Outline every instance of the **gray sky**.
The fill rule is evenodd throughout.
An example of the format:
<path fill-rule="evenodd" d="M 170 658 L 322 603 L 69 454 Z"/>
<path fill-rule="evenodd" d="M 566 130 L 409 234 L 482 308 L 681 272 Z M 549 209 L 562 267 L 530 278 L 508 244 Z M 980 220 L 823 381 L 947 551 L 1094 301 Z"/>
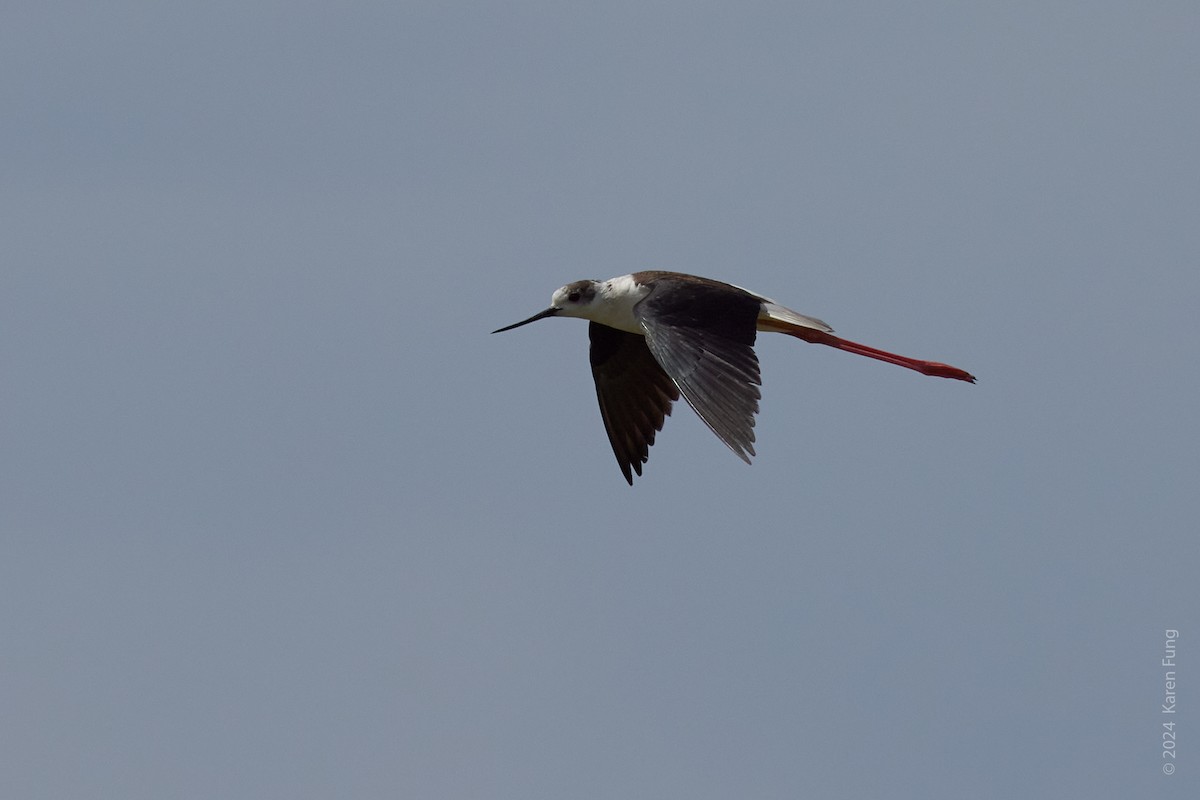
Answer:
<path fill-rule="evenodd" d="M 1200 10 L 1193 2 L 1113 3 L 226 3 L 10 3 L 0 27 L 0 209 L 4 223 L 0 318 L 0 794 L 23 798 L 407 798 L 1196 797 L 1200 767 L 1197 522 L 1200 252 Z M 758 343 L 765 381 L 756 464 L 743 465 L 680 404 L 634 488 L 625 486 L 598 419 L 582 322 L 554 319 L 496 337 L 487 332 L 540 310 L 559 284 L 649 268 L 678 270 L 733 281 L 830 322 L 844 337 L 972 370 L 974 388 L 772 335 Z M 1164 630 L 1180 630 L 1177 774 L 1163 775 Z"/>

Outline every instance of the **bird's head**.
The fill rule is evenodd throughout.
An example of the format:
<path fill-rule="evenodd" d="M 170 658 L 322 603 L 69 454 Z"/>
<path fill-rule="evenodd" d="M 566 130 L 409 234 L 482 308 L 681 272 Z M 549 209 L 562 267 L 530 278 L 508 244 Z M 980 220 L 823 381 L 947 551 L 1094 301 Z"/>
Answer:
<path fill-rule="evenodd" d="M 558 316 L 589 318 L 589 310 L 596 297 L 598 282 L 593 280 L 581 280 L 561 287 L 553 293 L 550 307 L 523 321 L 498 329 L 492 333 L 507 331 L 547 317 Z"/>

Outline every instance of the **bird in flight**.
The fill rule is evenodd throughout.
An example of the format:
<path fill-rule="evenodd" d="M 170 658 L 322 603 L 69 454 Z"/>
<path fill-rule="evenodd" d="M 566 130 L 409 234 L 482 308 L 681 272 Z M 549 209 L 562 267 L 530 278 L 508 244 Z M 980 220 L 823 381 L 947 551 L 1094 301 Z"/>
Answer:
<path fill-rule="evenodd" d="M 834 336 L 830 326 L 745 289 L 711 279 L 667 271 L 643 271 L 602 281 L 580 280 L 554 291 L 550 307 L 523 321 L 493 331 L 504 332 L 550 316 L 578 317 L 589 320 L 590 360 L 601 414 L 615 456 L 626 481 L 632 486 L 634 472 L 640 477 L 655 437 L 681 395 L 720 440 L 748 464 L 755 453 L 754 416 L 758 411 L 760 369 L 753 347 L 758 331 L 781 333 L 911 369 L 926 375 L 975 382 L 974 375 L 947 364 L 902 356 Z"/>

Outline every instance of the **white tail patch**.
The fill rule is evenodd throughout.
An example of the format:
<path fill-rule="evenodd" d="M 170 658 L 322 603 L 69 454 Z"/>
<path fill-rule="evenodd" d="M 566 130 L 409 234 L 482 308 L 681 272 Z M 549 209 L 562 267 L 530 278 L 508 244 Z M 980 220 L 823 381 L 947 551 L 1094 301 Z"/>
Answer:
<path fill-rule="evenodd" d="M 778 330 L 778 328 L 770 326 L 770 321 L 778 322 L 818 330 L 828 333 L 834 331 L 831 327 L 820 319 L 798 313 L 775 302 L 764 298 L 759 316 L 758 330 Z"/>

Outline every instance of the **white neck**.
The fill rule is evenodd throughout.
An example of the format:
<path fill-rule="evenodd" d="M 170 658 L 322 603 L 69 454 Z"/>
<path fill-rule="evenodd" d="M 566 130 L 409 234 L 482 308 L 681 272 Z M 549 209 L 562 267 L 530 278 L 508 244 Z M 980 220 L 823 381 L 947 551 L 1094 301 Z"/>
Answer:
<path fill-rule="evenodd" d="M 647 287 L 637 284 L 630 274 L 595 283 L 596 297 L 588 308 L 587 318 L 591 320 L 616 329 L 637 334 L 645 334 L 634 315 L 633 308 L 649 291 Z"/>

